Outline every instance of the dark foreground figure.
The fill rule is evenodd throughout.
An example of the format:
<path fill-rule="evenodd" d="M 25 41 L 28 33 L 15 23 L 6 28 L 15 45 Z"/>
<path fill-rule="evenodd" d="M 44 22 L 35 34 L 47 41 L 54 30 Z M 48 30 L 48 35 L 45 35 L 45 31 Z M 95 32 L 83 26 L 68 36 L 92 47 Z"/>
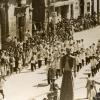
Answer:
<path fill-rule="evenodd" d="M 63 69 L 64 70 L 63 75 L 62 83 L 60 96 L 60 100 L 73 100 L 73 84 L 72 71 L 71 70 L 74 64 L 74 57 L 73 59 L 70 55 L 70 50 L 68 49 L 66 49 L 67 53 L 65 56 L 64 55 L 61 61 L 61 66 Z"/>

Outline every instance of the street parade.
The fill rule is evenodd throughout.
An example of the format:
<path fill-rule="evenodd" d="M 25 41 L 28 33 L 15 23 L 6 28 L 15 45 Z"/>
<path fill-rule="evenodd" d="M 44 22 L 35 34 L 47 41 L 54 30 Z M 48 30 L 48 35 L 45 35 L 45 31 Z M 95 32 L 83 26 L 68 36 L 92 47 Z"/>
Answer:
<path fill-rule="evenodd" d="M 81 15 L 76 18 L 71 17 L 70 19 L 66 17 L 58 18 L 56 23 L 53 18 L 48 18 L 47 28 L 45 30 L 46 24 L 46 23 L 39 22 L 32 24 L 32 31 L 29 29 L 25 30 L 25 33 L 22 26 L 26 24 L 22 21 L 25 19 L 21 19 L 20 15 L 16 15 L 20 12 L 18 7 L 21 7 L 19 3 L 15 10 L 16 20 L 18 20 L 18 29 L 19 27 L 18 35 L 14 36 L 8 35 L 5 42 L 3 36 L 1 36 L 1 40 L 0 40 L 2 48 L 0 50 L 0 100 L 100 100 L 100 76 L 99 78 L 100 72 L 100 37 L 92 34 L 95 34 L 100 32 L 100 25 L 98 17 L 99 16 L 97 12 L 92 12 L 92 14 L 88 13 L 83 16 L 81 16 Z M 1 31 L 0 35 L 4 34 L 2 33 L 3 27 L 1 27 Z M 95 42 L 94 40 L 94 36 L 98 37 Z M 30 15 L 29 15 L 30 17 L 29 18 L 33 20 L 31 17 L 35 17 Z M 0 9 L 0 13 L 3 11 L 1 7 Z M 0 2 L 1 3 L 0 8 L 2 5 L 2 3 Z M 24 9 L 24 6 L 21 8 Z M 89 40 L 90 44 L 88 45 Z M 31 9 L 29 9 L 30 11 L 31 13 Z M 85 34 L 89 34 L 88 36 Z M 33 9 L 32 11 L 35 12 Z M 24 12 L 24 10 L 21 11 Z M 62 16 L 64 16 L 63 13 Z M 7 31 L 7 26 L 6 29 Z"/>

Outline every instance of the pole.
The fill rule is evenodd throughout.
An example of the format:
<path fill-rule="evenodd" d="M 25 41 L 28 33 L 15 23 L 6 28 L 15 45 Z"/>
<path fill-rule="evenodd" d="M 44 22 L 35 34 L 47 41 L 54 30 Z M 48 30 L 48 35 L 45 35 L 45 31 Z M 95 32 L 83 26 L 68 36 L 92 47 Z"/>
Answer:
<path fill-rule="evenodd" d="M 97 0 L 97 19 L 99 25 L 99 2 L 100 4 L 99 0 Z"/>
<path fill-rule="evenodd" d="M 46 28 L 47 30 L 47 34 L 49 38 L 49 42 L 50 42 L 50 38 L 49 25 L 51 23 L 49 23 L 50 11 L 49 13 L 50 9 L 50 0 L 48 0 L 47 5 L 48 9 L 47 7 L 47 28 Z"/>
<path fill-rule="evenodd" d="M 33 3 L 34 5 L 34 0 L 32 0 L 32 10 L 33 8 L 32 13 L 32 36 L 34 36 L 35 27 L 34 26 L 34 8 L 33 10 L 34 6 Z"/>

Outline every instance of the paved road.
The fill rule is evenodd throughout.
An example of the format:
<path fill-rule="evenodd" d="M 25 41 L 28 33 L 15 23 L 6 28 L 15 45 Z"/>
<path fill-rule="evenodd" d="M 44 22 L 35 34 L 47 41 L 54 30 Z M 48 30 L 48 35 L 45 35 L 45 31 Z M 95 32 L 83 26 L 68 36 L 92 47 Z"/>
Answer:
<path fill-rule="evenodd" d="M 34 72 L 30 72 L 30 70 L 26 69 L 28 70 L 23 70 L 23 72 L 19 74 L 15 75 L 17 74 L 12 75 L 11 77 L 7 78 L 7 82 L 6 80 L 4 88 L 5 96 L 5 100 L 32 100 L 33 96 L 35 99 L 36 100 L 42 100 L 43 97 L 47 95 L 46 94 L 49 90 L 49 86 L 47 86 L 46 73 L 47 72 L 46 67 L 42 67 L 41 69 L 36 69 L 38 70 Z M 86 80 L 87 75 L 83 74 L 89 71 L 89 64 L 88 66 L 84 66 L 81 70 L 77 75 L 77 76 L 74 80 L 74 95 L 75 99 L 80 100 L 86 100 L 84 99 L 86 96 L 86 90 L 85 86 L 87 81 Z M 87 47 L 98 40 L 100 37 L 100 26 L 96 27 L 96 28 L 77 33 L 74 34 L 75 39 L 79 39 L 83 38 L 84 40 L 85 46 Z M 95 79 L 99 81 L 100 81 L 100 77 L 99 79 L 100 73 L 99 73 L 93 78 Z M 60 79 L 56 81 L 59 85 L 60 87 L 61 83 L 61 79 L 63 78 L 60 78 Z M 97 86 L 97 90 L 99 87 L 100 86 Z"/>

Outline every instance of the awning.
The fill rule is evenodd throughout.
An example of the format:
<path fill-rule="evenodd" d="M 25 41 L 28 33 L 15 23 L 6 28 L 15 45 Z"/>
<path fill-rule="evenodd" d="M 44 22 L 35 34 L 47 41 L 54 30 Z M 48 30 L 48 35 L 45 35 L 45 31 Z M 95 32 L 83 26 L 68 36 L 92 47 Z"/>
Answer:
<path fill-rule="evenodd" d="M 58 7 L 66 5 L 73 4 L 74 2 L 74 0 L 70 0 L 66 1 L 60 1 L 53 3 L 50 4 L 50 6 Z"/>

